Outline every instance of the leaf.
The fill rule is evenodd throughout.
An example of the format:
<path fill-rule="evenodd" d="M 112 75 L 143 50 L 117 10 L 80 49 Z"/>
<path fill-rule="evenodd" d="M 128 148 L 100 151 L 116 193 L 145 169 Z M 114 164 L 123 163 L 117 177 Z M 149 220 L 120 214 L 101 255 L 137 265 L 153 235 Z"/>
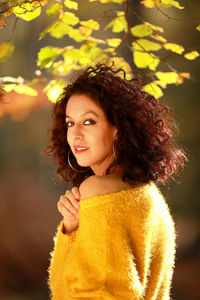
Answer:
<path fill-rule="evenodd" d="M 53 3 L 55 4 L 52 4 L 50 8 L 47 10 L 46 11 L 47 16 L 50 16 L 56 14 L 62 7 L 62 5 L 58 3 Z"/>
<path fill-rule="evenodd" d="M 132 43 L 132 45 L 134 49 L 134 50 L 147 51 L 157 51 L 161 49 L 163 47 L 160 44 L 152 42 L 146 39 L 137 39 L 136 41 Z"/>
<path fill-rule="evenodd" d="M 117 17 L 108 24 L 107 25 L 105 28 L 105 30 L 111 27 L 112 27 L 112 31 L 116 33 L 124 31 L 126 32 L 127 30 L 127 22 L 125 18 L 124 12 L 122 11 L 117 11 Z"/>
<path fill-rule="evenodd" d="M 121 68 L 122 69 L 126 72 L 126 80 L 129 80 L 133 78 L 133 73 L 131 68 L 129 64 L 125 60 L 123 57 L 111 57 L 108 61 L 108 65 L 114 63 L 115 68 L 117 69 Z M 120 72 L 116 74 L 122 78 L 124 78 L 124 74 L 123 72 Z"/>
<path fill-rule="evenodd" d="M 6 25 L 2 17 L 0 17 L 0 30 L 2 27 L 6 27 Z"/>
<path fill-rule="evenodd" d="M 98 22 L 92 19 L 91 19 L 87 21 L 81 21 L 80 24 L 86 27 L 88 27 L 94 30 L 99 30 L 100 25 L 99 24 Z"/>
<path fill-rule="evenodd" d="M 152 29 L 156 31 L 159 31 L 163 33 L 164 31 L 164 29 L 162 27 L 156 26 L 148 22 L 145 22 L 146 25 Z"/>
<path fill-rule="evenodd" d="M 28 86 L 24 85 L 16 85 L 16 87 L 14 89 L 15 92 L 21 94 L 25 94 L 31 96 L 37 96 L 38 92 L 34 89 Z"/>
<path fill-rule="evenodd" d="M 81 34 L 81 30 L 77 29 L 71 28 L 68 33 L 69 37 L 73 39 L 77 42 L 81 42 L 86 38 Z"/>
<path fill-rule="evenodd" d="M 64 91 L 63 89 L 66 85 L 66 83 L 62 80 L 53 80 L 44 88 L 44 92 L 47 92 L 47 96 L 50 101 L 54 103 L 57 102 L 57 101 L 63 92 Z"/>
<path fill-rule="evenodd" d="M 200 26 L 199 24 L 196 28 L 199 32 L 200 30 Z"/>
<path fill-rule="evenodd" d="M 178 74 L 174 72 L 156 72 L 155 74 L 159 80 L 167 84 L 172 84 L 176 83 L 178 78 Z"/>
<path fill-rule="evenodd" d="M 46 66 L 46 65 L 50 63 L 56 58 L 61 55 L 61 54 L 63 50 L 59 48 L 48 46 L 47 47 L 41 48 L 38 54 L 37 66 L 41 66 L 39 67 L 42 68 Z"/>
<path fill-rule="evenodd" d="M 60 21 L 57 21 L 47 27 L 44 31 L 40 33 L 40 35 L 39 40 L 40 40 L 48 33 L 50 33 L 51 36 L 57 38 L 61 38 L 65 35 L 69 33 L 69 31 L 73 28 L 67 24 Z"/>
<path fill-rule="evenodd" d="M 171 51 L 176 53 L 178 54 L 182 54 L 184 51 L 185 50 L 183 46 L 173 43 L 166 43 L 162 45 L 164 46 L 163 47 L 168 50 L 172 50 Z"/>
<path fill-rule="evenodd" d="M 79 19 L 74 13 L 70 12 L 66 12 L 60 15 L 60 20 L 67 24 L 71 25 L 75 25 L 79 23 Z"/>
<path fill-rule="evenodd" d="M 165 38 L 157 34 L 153 35 L 150 36 L 150 37 L 161 42 L 162 42 L 166 43 L 167 41 Z"/>
<path fill-rule="evenodd" d="M 35 1 L 31 3 L 24 3 L 20 5 L 13 8 L 13 11 L 16 16 L 20 18 L 21 18 L 26 21 L 30 21 L 38 17 L 41 13 L 41 8 L 39 3 L 37 2 L 39 1 Z"/>
<path fill-rule="evenodd" d="M 4 62 L 8 57 L 10 57 L 14 50 L 14 45 L 10 42 L 3 42 L 5 43 L 1 43 L 0 46 L 0 63 Z"/>
<path fill-rule="evenodd" d="M 189 79 L 190 77 L 190 73 L 183 72 L 178 74 L 179 75 L 176 83 L 178 85 L 183 83 L 184 79 L 184 78 Z"/>
<path fill-rule="evenodd" d="M 184 7 L 180 6 L 179 2 L 178 1 L 170 0 L 145 0 L 141 1 L 141 4 L 144 4 L 144 6 L 149 8 L 153 8 L 157 6 L 160 6 L 161 5 L 165 7 L 169 7 L 173 6 L 179 9 L 184 9 Z"/>
<path fill-rule="evenodd" d="M 78 10 L 78 3 L 74 1 L 69 0 L 65 0 L 64 3 L 65 6 L 70 9 Z"/>
<path fill-rule="evenodd" d="M 160 87 L 159 87 L 154 83 L 148 83 L 150 84 L 145 84 L 147 85 L 143 86 L 143 90 L 148 93 L 152 95 L 156 98 L 159 98 L 163 96 L 163 93 Z"/>
<path fill-rule="evenodd" d="M 118 47 L 122 40 L 119 38 L 113 38 L 111 39 L 106 39 L 108 45 L 112 47 Z"/>
<path fill-rule="evenodd" d="M 114 2 L 120 4 L 124 2 L 126 0 L 89 0 L 89 2 L 93 2 L 98 1 L 102 3 L 107 3 Z"/>
<path fill-rule="evenodd" d="M 191 51 L 191 52 L 184 54 L 184 57 L 189 60 L 193 60 L 198 57 L 200 56 L 198 52 L 196 51 Z"/>
<path fill-rule="evenodd" d="M 7 92 L 7 93 L 13 91 L 16 85 L 17 84 L 5 84 L 1 86 L 3 90 Z"/>
<path fill-rule="evenodd" d="M 142 25 L 137 25 L 131 28 L 131 32 L 133 36 L 142 37 L 148 36 L 152 34 L 153 33 L 152 29 L 148 26 L 144 24 L 140 24 Z"/>
<path fill-rule="evenodd" d="M 134 51 L 133 56 L 134 61 L 135 65 L 139 68 L 145 68 L 150 67 L 148 68 L 152 70 L 156 71 L 155 70 L 158 65 L 160 61 L 153 53 L 147 53 L 138 51 Z"/>
<path fill-rule="evenodd" d="M 91 28 L 83 26 L 80 26 L 78 29 L 80 32 L 82 36 L 88 37 L 92 34 L 93 30 Z"/>

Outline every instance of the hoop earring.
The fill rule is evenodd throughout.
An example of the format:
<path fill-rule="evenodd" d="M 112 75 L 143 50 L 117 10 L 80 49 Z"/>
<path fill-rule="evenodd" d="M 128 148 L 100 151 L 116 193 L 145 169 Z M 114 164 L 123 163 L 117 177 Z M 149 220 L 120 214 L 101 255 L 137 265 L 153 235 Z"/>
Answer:
<path fill-rule="evenodd" d="M 114 142 L 113 144 L 113 153 L 115 161 L 117 160 L 116 157 L 116 155 L 114 147 Z"/>
<path fill-rule="evenodd" d="M 70 153 L 71 149 L 68 151 L 68 163 L 73 170 L 77 172 L 83 173 L 88 171 L 90 168 L 89 168 L 85 170 L 81 170 L 83 171 L 75 169 L 72 165 L 69 158 Z"/>

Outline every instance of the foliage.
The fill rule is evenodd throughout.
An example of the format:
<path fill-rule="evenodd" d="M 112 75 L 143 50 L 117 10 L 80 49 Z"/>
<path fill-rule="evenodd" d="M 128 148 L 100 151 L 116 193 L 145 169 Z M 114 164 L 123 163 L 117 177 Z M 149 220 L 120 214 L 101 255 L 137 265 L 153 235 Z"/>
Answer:
<path fill-rule="evenodd" d="M 78 2 L 71 0 L 60 0 L 54 1 L 40 0 L 34 1 L 10 0 L 0 4 L 0 27 L 6 27 L 4 19 L 14 13 L 17 17 L 27 21 L 37 18 L 41 13 L 42 6 L 46 11 L 47 16 L 53 16 L 54 21 L 45 28 L 40 34 L 39 39 L 44 39 L 47 34 L 57 39 L 61 39 L 67 36 L 72 40 L 76 42 L 77 46 L 74 46 L 74 42 L 70 45 L 61 48 L 48 45 L 40 49 L 37 56 L 37 66 L 41 71 L 37 70 L 37 79 L 29 82 L 21 78 L 2 77 L 0 80 L 5 91 L 9 92 L 13 90 L 18 93 L 22 93 L 35 96 L 38 93 L 30 86 L 44 78 L 47 71 L 52 75 L 44 89 L 50 101 L 55 102 L 63 87 L 66 83 L 66 77 L 72 72 L 100 62 L 110 63 L 114 62 L 117 67 L 121 67 L 125 69 L 127 73 L 127 79 L 131 79 L 135 69 L 146 69 L 146 72 L 150 79 L 143 87 L 146 92 L 152 94 L 158 98 L 163 96 L 163 90 L 170 84 L 181 85 L 185 79 L 190 79 L 190 74 L 186 72 L 180 72 L 173 67 L 168 61 L 168 57 L 174 55 L 181 55 L 188 60 L 193 60 L 199 57 L 199 52 L 193 49 L 188 51 L 181 45 L 174 42 L 168 41 L 164 35 L 164 29 L 156 25 L 146 21 L 131 7 L 130 0 L 88 0 L 87 5 L 89 6 L 91 2 L 98 2 L 106 7 L 107 3 L 113 3 L 112 17 L 106 12 L 96 20 L 91 18 L 87 20 L 80 20 Z M 157 9 L 162 14 L 161 8 L 172 8 L 182 10 L 185 8 L 177 1 L 171 0 L 143 0 L 138 4 L 149 9 Z M 12 43 L 0 43 L 0 63 L 4 62 L 6 58 L 10 56 L 14 50 Z M 129 49 L 131 59 L 127 62 L 123 57 L 121 51 L 122 44 Z M 103 35 L 101 29 L 108 30 L 108 38 L 102 39 L 96 36 Z M 138 24 L 134 26 L 131 25 L 131 18 L 134 16 Z M 107 24 L 102 29 L 102 21 L 108 20 Z M 200 31 L 200 25 L 196 25 L 196 30 Z"/>

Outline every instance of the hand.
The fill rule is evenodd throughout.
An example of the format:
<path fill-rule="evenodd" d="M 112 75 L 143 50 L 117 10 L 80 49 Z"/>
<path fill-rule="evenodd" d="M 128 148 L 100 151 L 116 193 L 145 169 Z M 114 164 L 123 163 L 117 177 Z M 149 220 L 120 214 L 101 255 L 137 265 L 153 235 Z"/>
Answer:
<path fill-rule="evenodd" d="M 79 214 L 80 209 L 80 205 L 79 203 L 80 199 L 80 195 L 79 188 L 77 187 L 73 187 L 72 190 L 67 190 L 65 194 L 61 196 L 57 204 L 58 211 L 62 214 L 63 218 L 63 221 L 65 229 L 68 233 L 74 230 L 78 227 L 79 222 L 79 218 L 80 212 Z"/>

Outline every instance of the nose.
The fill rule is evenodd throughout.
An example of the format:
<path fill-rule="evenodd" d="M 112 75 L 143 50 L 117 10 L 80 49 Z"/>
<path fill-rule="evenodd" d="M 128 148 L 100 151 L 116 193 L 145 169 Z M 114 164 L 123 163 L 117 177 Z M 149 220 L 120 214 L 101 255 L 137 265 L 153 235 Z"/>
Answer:
<path fill-rule="evenodd" d="M 75 141 L 79 139 L 83 139 L 83 131 L 80 125 L 78 125 L 74 124 L 71 128 L 68 128 L 67 133 L 67 139 L 70 139 L 71 141 Z"/>

